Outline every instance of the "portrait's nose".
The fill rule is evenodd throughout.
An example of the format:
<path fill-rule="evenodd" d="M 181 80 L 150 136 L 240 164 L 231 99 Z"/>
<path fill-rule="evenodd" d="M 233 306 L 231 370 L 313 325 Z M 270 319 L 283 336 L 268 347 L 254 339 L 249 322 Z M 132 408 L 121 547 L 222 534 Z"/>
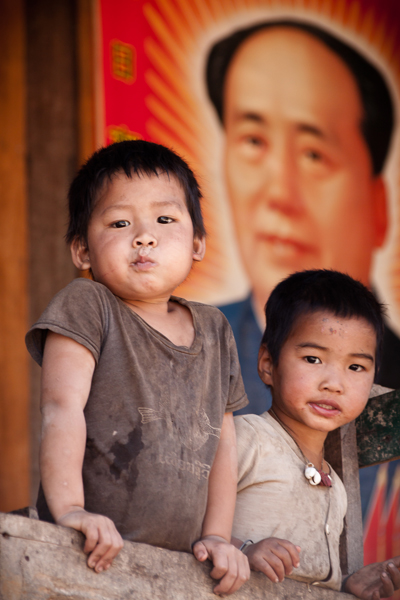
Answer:
<path fill-rule="evenodd" d="M 267 171 L 267 200 L 270 209 L 276 210 L 289 216 L 296 216 L 300 214 L 304 208 L 299 186 L 299 174 L 294 151 L 288 142 L 281 140 L 272 145 L 267 161 L 266 169 Z"/>

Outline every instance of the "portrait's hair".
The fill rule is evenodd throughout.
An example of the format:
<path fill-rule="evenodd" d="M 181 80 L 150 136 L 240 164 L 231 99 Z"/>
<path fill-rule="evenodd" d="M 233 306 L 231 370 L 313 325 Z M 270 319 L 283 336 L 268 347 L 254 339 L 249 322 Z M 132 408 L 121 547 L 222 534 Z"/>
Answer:
<path fill-rule="evenodd" d="M 364 113 L 360 127 L 371 157 L 374 175 L 381 173 L 389 150 L 391 138 L 394 126 L 394 112 L 393 103 L 387 83 L 378 69 L 355 49 L 326 31 L 312 24 L 294 20 L 265 21 L 244 29 L 238 30 L 218 42 L 212 47 L 207 59 L 206 68 L 206 81 L 209 96 L 215 108 L 222 124 L 224 120 L 223 108 L 224 102 L 224 89 L 225 79 L 229 65 L 235 53 L 243 42 L 252 35 L 260 31 L 281 27 L 297 29 L 309 34 L 324 44 L 344 62 L 352 74 L 356 82 L 360 95 Z"/>
<path fill-rule="evenodd" d="M 383 317 L 385 313 L 384 305 L 380 304 L 372 293 L 360 282 L 345 274 L 331 270 L 308 270 L 294 273 L 279 283 L 272 292 L 267 302 L 265 309 L 267 324 L 261 343 L 268 349 L 274 365 L 278 365 L 280 353 L 283 345 L 290 335 L 298 319 L 303 315 L 323 311 L 329 312 L 338 317 L 347 318 L 362 318 L 370 324 L 376 333 L 377 342 L 376 351 L 375 374 L 378 373 L 382 352 L 383 334 L 384 330 Z"/>
<path fill-rule="evenodd" d="M 141 140 L 130 140 L 112 144 L 95 152 L 81 168 L 70 186 L 68 197 L 69 203 L 69 223 L 66 238 L 67 243 L 71 244 L 75 238 L 87 245 L 87 234 L 89 222 L 99 194 L 106 180 L 111 180 L 115 175 L 122 173 L 129 177 L 136 175 L 140 177 L 146 177 L 158 176 L 163 173 L 176 178 L 184 191 L 187 207 L 192 221 L 195 236 L 202 237 L 206 234 L 201 209 L 201 191 L 193 173 L 185 161 L 171 150 L 161 145 Z"/>

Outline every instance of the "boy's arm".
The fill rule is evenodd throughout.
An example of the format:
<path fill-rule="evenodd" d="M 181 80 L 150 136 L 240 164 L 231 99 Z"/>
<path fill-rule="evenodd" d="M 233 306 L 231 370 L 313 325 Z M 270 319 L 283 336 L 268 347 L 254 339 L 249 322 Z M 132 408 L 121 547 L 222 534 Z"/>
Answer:
<path fill-rule="evenodd" d="M 400 589 L 400 556 L 383 562 L 367 565 L 345 579 L 341 591 L 352 594 L 363 600 L 378 600 L 392 596 L 395 590 Z"/>
<path fill-rule="evenodd" d="M 214 589 L 214 593 L 222 595 L 233 593 L 249 578 L 250 572 L 247 557 L 230 543 L 232 526 L 235 508 L 237 483 L 237 469 L 236 436 L 232 413 L 225 413 L 222 426 L 220 439 L 215 459 L 210 472 L 207 508 L 203 523 L 202 538 L 194 544 L 193 553 L 200 562 L 209 558 L 215 564 L 210 576 L 216 579 L 222 579 Z"/>
<path fill-rule="evenodd" d="M 83 346 L 71 339 L 49 331 L 43 354 L 41 407 L 42 415 L 42 432 L 40 452 L 40 466 L 42 483 L 47 503 L 56 523 L 82 531 L 86 537 L 84 551 L 90 554 L 87 564 L 98 572 L 108 568 L 124 544 L 113 522 L 106 517 L 86 512 L 84 508 L 84 494 L 82 476 L 82 468 L 86 442 L 86 425 L 83 411 L 89 395 L 95 363 L 92 353 Z"/>

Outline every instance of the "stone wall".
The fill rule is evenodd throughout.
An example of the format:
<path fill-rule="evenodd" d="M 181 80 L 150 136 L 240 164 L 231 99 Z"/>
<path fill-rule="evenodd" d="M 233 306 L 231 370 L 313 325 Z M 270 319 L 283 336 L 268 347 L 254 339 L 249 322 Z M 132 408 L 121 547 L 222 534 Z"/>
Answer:
<path fill-rule="evenodd" d="M 214 583 L 209 576 L 210 566 L 198 563 L 192 555 L 170 551 L 142 544 L 126 542 L 123 550 L 115 560 L 111 570 L 98 575 L 86 566 L 86 558 L 83 552 L 83 536 L 76 531 L 15 515 L 0 513 L 0 600 L 129 600 L 211 600 L 216 597 L 212 591 Z M 288 580 L 274 585 L 262 574 L 253 573 L 250 580 L 237 592 L 231 596 L 232 600 L 350 600 L 355 597 Z"/>

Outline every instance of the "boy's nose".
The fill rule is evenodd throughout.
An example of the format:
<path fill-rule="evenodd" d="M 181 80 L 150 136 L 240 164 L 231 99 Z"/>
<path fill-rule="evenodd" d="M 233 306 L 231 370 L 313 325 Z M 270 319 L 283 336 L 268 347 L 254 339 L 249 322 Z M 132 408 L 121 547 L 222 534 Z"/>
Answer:
<path fill-rule="evenodd" d="M 145 246 L 156 247 L 157 243 L 157 241 L 155 237 L 150 233 L 146 232 L 142 232 L 141 234 L 135 236 L 134 240 L 133 241 L 133 246 L 136 248 L 140 248 L 138 247 Z"/>

